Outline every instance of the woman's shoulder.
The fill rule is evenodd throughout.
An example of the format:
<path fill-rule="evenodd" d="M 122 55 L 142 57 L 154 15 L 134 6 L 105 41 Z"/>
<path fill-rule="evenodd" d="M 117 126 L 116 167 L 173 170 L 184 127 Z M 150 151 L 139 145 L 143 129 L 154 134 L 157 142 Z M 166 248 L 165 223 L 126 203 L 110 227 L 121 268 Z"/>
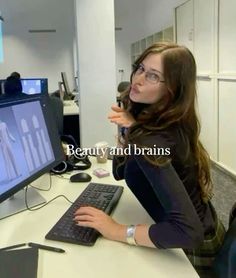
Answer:
<path fill-rule="evenodd" d="M 137 140 L 137 144 L 141 146 L 149 147 L 153 147 L 153 145 L 155 145 L 159 147 L 175 147 L 177 144 L 178 146 L 179 136 L 180 138 L 179 133 L 178 126 L 172 126 L 167 128 L 159 130 L 158 129 L 148 132 L 142 136 L 140 136 Z"/>

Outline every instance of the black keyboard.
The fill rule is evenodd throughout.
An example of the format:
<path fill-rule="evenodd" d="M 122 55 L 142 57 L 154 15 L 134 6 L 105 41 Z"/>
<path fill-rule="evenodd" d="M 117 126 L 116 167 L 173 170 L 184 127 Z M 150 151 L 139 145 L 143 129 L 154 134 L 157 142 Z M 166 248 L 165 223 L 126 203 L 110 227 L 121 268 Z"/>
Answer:
<path fill-rule="evenodd" d="M 81 206 L 92 206 L 102 210 L 109 215 L 115 207 L 119 200 L 121 196 L 123 191 L 123 187 L 115 185 L 102 184 L 98 183 L 90 183 L 65 213 L 48 233 L 45 237 L 47 239 L 58 241 L 66 242 L 83 245 L 92 246 L 96 241 L 99 235 L 99 232 L 92 228 L 78 226 L 73 220 L 74 216 L 74 212 Z"/>

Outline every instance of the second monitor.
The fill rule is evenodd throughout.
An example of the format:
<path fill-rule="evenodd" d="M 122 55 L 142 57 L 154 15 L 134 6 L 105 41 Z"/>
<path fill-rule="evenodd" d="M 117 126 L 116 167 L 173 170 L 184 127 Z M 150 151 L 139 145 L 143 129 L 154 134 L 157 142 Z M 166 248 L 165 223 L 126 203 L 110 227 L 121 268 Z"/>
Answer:
<path fill-rule="evenodd" d="M 47 78 L 26 78 L 22 79 L 21 78 L 22 88 L 22 92 L 29 95 L 36 94 L 47 94 L 48 92 L 48 82 Z"/>

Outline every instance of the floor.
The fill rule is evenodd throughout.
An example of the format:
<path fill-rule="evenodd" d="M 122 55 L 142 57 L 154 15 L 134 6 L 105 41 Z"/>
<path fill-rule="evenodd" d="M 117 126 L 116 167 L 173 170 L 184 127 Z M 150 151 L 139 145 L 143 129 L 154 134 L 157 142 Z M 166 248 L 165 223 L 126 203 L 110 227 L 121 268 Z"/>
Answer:
<path fill-rule="evenodd" d="M 217 212 L 219 217 L 222 221 L 225 227 L 227 228 L 228 226 L 229 214 L 231 209 L 233 205 L 236 201 L 236 179 L 224 172 L 220 169 L 213 165 L 212 168 L 212 176 L 214 187 L 214 195 L 212 201 L 213 204 Z"/>

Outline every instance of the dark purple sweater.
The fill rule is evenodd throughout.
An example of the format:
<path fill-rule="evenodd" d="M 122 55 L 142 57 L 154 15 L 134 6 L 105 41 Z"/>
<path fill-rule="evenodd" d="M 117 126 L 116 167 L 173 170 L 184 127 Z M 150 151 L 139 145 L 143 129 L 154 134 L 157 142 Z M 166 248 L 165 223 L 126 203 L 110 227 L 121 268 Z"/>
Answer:
<path fill-rule="evenodd" d="M 155 147 L 170 147 L 172 163 L 164 167 L 160 167 L 154 166 L 150 163 L 141 155 L 137 155 L 131 154 L 123 165 L 121 162 L 124 161 L 124 157 L 114 157 L 113 162 L 113 174 L 116 180 L 125 179 L 127 184 L 142 205 L 155 222 L 155 224 L 151 225 L 149 231 L 149 235 L 154 245 L 160 248 L 177 248 L 192 249 L 197 247 L 203 240 L 205 235 L 214 230 L 214 221 L 208 204 L 203 203 L 200 196 L 200 189 L 192 157 L 185 158 L 185 146 L 177 129 L 166 132 L 163 132 L 149 136 L 142 140 L 142 145 L 150 147 L 155 145 Z"/>

